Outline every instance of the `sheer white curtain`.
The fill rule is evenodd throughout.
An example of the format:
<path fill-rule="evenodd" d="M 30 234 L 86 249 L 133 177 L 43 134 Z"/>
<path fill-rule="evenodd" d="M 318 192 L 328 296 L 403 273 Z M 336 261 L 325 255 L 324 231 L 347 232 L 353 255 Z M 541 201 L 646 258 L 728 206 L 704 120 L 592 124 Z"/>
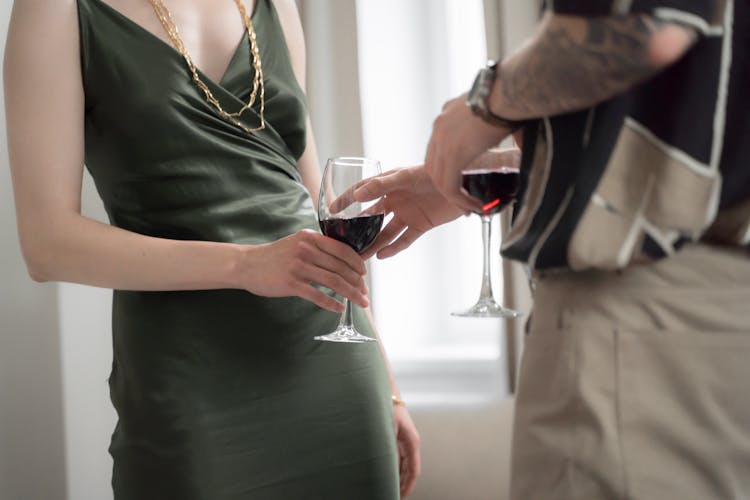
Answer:
<path fill-rule="evenodd" d="M 306 0 L 300 2 L 308 47 L 308 81 L 310 106 L 322 158 L 344 154 L 363 154 L 380 159 L 385 169 L 422 163 L 431 126 L 444 101 L 468 90 L 477 69 L 487 61 L 487 37 L 491 40 L 490 56 L 498 56 L 506 38 L 501 36 L 500 20 L 507 9 L 497 0 Z M 453 318 L 449 312 L 469 306 L 478 297 L 481 273 L 481 237 L 479 220 L 472 216 L 433 231 L 396 258 L 372 263 L 373 307 L 379 329 L 403 387 L 412 400 L 434 401 L 447 399 L 438 385 L 451 386 L 471 401 L 496 396 L 504 392 L 506 368 L 504 325 L 498 320 Z M 499 301 L 503 298 L 502 268 L 498 257 L 499 233 L 497 223 L 493 229 L 493 254 L 494 288 Z M 485 35 L 485 13 L 490 28 Z"/>
<path fill-rule="evenodd" d="M 392 259 L 372 263 L 373 304 L 376 320 L 388 352 L 402 380 L 402 389 L 413 400 L 432 402 L 465 400 L 472 401 L 495 397 L 499 382 L 503 326 L 499 320 L 450 317 L 450 311 L 467 307 L 476 300 L 479 290 L 481 271 L 481 241 L 480 224 L 478 218 L 467 218 L 440 228 L 423 237 L 406 252 Z M 422 163 L 432 123 L 445 101 L 467 91 L 477 70 L 486 60 L 483 0 L 414 0 L 407 2 L 396 0 L 357 0 L 357 13 L 362 121 L 365 154 L 382 160 L 385 169 Z M 493 259 L 495 291 L 502 296 L 499 259 Z M 448 377 L 456 390 L 450 397 L 444 393 Z M 497 255 L 498 238 L 496 224 L 493 255 Z"/>

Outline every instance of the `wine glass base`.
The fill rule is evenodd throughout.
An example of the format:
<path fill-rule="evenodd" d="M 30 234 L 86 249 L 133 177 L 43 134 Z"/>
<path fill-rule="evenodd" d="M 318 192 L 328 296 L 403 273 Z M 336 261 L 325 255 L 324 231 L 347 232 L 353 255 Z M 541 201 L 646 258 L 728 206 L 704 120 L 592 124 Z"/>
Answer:
<path fill-rule="evenodd" d="M 519 317 L 523 314 L 514 310 L 503 307 L 492 299 L 486 300 L 480 299 L 478 302 L 468 309 L 463 311 L 452 312 L 451 315 L 461 317 L 490 318 L 514 318 Z"/>
<path fill-rule="evenodd" d="M 377 339 L 365 336 L 360 333 L 355 329 L 351 328 L 339 328 L 332 333 L 325 335 L 313 337 L 315 340 L 322 341 L 342 343 L 366 343 L 377 342 Z"/>

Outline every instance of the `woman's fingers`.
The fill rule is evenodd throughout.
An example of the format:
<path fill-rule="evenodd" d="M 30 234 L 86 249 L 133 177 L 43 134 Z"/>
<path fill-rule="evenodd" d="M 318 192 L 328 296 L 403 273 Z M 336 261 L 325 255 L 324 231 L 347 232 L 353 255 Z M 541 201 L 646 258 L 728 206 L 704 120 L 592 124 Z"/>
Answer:
<path fill-rule="evenodd" d="M 311 253 L 310 259 L 310 263 L 317 267 L 341 276 L 345 281 L 354 287 L 361 289 L 364 287 L 364 280 L 362 275 L 351 268 L 348 264 L 326 252 L 318 251 Z"/>
<path fill-rule="evenodd" d="M 406 497 L 410 494 L 414 487 L 420 472 L 420 457 L 418 451 L 410 448 L 408 444 L 405 444 L 404 455 L 402 460 L 400 484 L 400 489 L 402 497 Z"/>
<path fill-rule="evenodd" d="M 362 291 L 364 286 L 353 286 L 341 277 L 340 275 L 310 264 L 308 264 L 301 269 L 300 276 L 305 284 L 312 282 L 323 286 L 332 290 L 338 294 L 347 298 L 361 307 L 366 307 L 370 304 L 367 298 Z"/>
<path fill-rule="evenodd" d="M 421 471 L 420 439 L 419 435 L 410 418 L 404 413 L 397 420 L 397 442 L 399 455 L 400 477 L 400 489 L 402 497 L 406 497 L 412 490 Z"/>
<path fill-rule="evenodd" d="M 301 287 L 297 295 L 301 298 L 313 303 L 314 304 L 323 309 L 329 310 L 333 312 L 340 313 L 344 311 L 344 305 L 339 301 L 316 288 L 311 284 L 306 284 Z"/>
<path fill-rule="evenodd" d="M 312 243 L 320 250 L 338 259 L 350 267 L 354 271 L 362 276 L 367 273 L 366 267 L 362 258 L 349 246 L 332 238 L 328 237 L 312 232 Z"/>
<path fill-rule="evenodd" d="M 247 290 L 257 295 L 272 297 L 282 297 L 297 296 L 309 301 L 322 308 L 338 312 L 343 309 L 339 301 L 313 286 L 319 285 L 328 289 L 360 306 L 365 307 L 370 303 L 367 298 L 368 292 L 364 279 L 366 268 L 363 259 L 347 245 L 311 230 L 303 230 L 272 243 L 246 247 L 245 258 L 240 272 L 244 273 L 243 281 Z"/>

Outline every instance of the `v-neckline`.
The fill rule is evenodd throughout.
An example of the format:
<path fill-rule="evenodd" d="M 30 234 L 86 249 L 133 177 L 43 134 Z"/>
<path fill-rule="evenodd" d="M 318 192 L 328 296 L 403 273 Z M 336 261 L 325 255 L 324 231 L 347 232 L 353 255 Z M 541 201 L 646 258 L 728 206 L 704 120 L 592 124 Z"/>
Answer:
<path fill-rule="evenodd" d="M 148 38 L 167 49 L 184 63 L 185 61 L 183 55 L 171 44 L 167 42 L 146 28 L 103 0 L 91 0 L 123 21 L 137 31 L 143 33 Z M 231 56 L 228 64 L 217 83 L 196 65 L 196 69 L 201 77 L 209 83 L 226 91 L 233 95 L 226 87 L 226 81 L 235 63 L 238 58 L 247 38 L 247 29 L 244 29 L 237 45 Z M 250 20 L 254 21 L 257 13 L 259 9 L 259 5 L 262 0 L 255 0 Z"/>

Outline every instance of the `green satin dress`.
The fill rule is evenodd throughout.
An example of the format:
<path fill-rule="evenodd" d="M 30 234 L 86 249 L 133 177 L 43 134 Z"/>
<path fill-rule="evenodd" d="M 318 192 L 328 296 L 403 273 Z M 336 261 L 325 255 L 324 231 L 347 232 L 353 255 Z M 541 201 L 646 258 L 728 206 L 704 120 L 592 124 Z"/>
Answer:
<path fill-rule="evenodd" d="M 392 500 L 398 498 L 398 466 L 388 376 L 378 346 L 323 343 L 312 338 L 336 327 L 337 316 L 298 298 L 272 299 L 237 290 L 198 290 L 185 292 L 114 291 L 113 312 L 113 363 L 110 381 L 111 398 L 119 417 L 109 450 L 114 460 L 112 484 L 117 500 L 254 500 L 271 499 Z M 296 161 L 305 149 L 306 103 L 295 78 L 280 22 L 270 0 L 259 0 L 253 14 L 265 76 L 267 129 L 251 135 L 221 118 L 192 81 L 184 60 L 171 46 L 100 0 L 78 0 L 85 107 L 86 162 L 113 225 L 142 234 L 165 238 L 253 244 L 271 242 L 300 230 L 318 228 L 310 195 L 301 183 Z M 200 75 L 227 110 L 236 110 L 248 99 L 252 73 L 247 38 L 238 47 L 225 76 L 218 83 Z M 249 110 L 241 118 L 250 126 L 258 125 L 258 115 Z M 356 314 L 357 327 L 370 332 L 363 312 Z"/>

